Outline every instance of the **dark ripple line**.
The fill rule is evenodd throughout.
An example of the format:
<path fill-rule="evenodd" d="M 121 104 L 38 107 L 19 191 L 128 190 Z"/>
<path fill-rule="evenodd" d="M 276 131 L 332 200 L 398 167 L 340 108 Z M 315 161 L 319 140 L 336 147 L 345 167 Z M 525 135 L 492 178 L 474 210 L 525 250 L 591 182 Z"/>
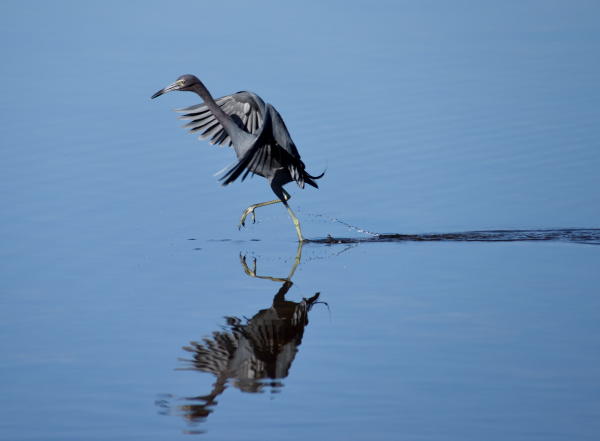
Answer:
<path fill-rule="evenodd" d="M 407 234 L 392 233 L 388 234 L 377 234 L 371 237 L 357 238 L 328 236 L 324 238 L 306 239 L 307 243 L 336 244 L 369 243 L 378 242 L 514 242 L 537 241 L 558 241 L 594 245 L 600 245 L 600 229 L 545 229 L 541 230 L 492 230 L 445 233 Z"/>

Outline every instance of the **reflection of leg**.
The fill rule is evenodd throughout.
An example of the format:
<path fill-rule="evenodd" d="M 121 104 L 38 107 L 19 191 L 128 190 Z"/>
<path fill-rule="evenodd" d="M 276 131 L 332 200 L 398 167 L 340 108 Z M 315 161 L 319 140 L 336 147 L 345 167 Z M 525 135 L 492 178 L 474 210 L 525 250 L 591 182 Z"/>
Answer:
<path fill-rule="evenodd" d="M 281 203 L 290 199 L 291 197 L 286 191 L 282 189 L 284 194 L 284 200 L 278 199 L 270 201 L 254 204 L 248 207 L 241 216 L 240 223 L 238 227 L 240 230 L 242 226 L 245 226 L 245 222 L 246 218 L 249 214 L 252 214 L 253 223 L 255 223 L 255 209 L 261 207 L 277 203 Z"/>
<path fill-rule="evenodd" d="M 290 280 L 293 276 L 295 272 L 301 261 L 302 253 L 303 242 L 301 240 L 298 244 L 298 246 L 296 254 L 294 261 L 294 263 L 290 272 L 287 279 Z"/>
<path fill-rule="evenodd" d="M 270 280 L 278 282 L 285 282 L 289 280 L 286 278 L 280 278 L 276 277 L 266 276 L 257 275 L 256 270 L 256 258 L 254 258 L 253 263 L 253 267 L 251 270 L 248 266 L 246 261 L 246 257 L 240 254 L 240 260 L 243 269 L 246 274 L 251 277 Z"/>
<path fill-rule="evenodd" d="M 240 260 L 243 269 L 246 274 L 251 277 L 271 280 L 279 282 L 283 282 L 290 281 L 301 261 L 301 257 L 303 242 L 299 242 L 294 262 L 287 278 L 283 278 L 267 276 L 262 276 L 257 274 L 256 263 L 256 258 L 254 259 L 252 268 L 251 270 L 246 261 L 246 257 L 240 254 Z"/>

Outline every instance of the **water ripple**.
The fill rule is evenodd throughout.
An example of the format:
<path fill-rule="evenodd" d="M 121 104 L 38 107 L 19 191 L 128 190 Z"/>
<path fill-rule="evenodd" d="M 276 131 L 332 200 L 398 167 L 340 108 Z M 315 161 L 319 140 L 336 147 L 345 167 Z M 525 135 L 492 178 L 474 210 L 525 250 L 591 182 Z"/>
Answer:
<path fill-rule="evenodd" d="M 375 234 L 369 237 L 333 237 L 329 234 L 326 238 L 309 239 L 305 241 L 310 243 L 333 244 L 363 243 L 382 242 L 514 242 L 537 241 L 556 241 L 596 245 L 600 245 L 600 229 L 542 229 L 538 230 L 495 230 L 473 231 L 446 233 L 406 234 L 395 233 L 383 234 Z"/>

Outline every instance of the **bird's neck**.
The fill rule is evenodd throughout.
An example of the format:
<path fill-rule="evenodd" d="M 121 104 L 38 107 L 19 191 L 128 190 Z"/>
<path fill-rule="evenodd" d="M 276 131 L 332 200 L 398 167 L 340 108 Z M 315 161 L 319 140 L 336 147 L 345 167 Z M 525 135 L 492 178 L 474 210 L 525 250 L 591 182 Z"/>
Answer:
<path fill-rule="evenodd" d="M 211 112 L 220 123 L 231 139 L 234 145 L 238 144 L 239 145 L 249 134 L 241 129 L 233 120 L 229 115 L 225 113 L 215 101 L 207 89 L 202 82 L 199 81 L 192 86 L 192 90 L 201 97 Z"/>

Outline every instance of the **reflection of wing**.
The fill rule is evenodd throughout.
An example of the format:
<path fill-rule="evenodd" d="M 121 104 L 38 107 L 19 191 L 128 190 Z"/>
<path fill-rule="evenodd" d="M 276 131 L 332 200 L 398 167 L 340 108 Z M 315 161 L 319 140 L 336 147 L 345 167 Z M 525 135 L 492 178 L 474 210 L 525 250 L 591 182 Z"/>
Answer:
<path fill-rule="evenodd" d="M 211 338 L 205 338 L 202 343 L 192 342 L 182 349 L 194 353 L 192 362 L 194 369 L 211 373 L 219 378 L 232 378 L 237 380 L 234 385 L 245 392 L 259 392 L 262 385 L 256 381 L 264 377 L 265 367 L 263 362 L 255 356 L 251 343 L 239 332 L 234 328 L 229 332 L 214 332 Z M 234 320 L 239 322 L 239 319 L 229 318 L 230 323 Z"/>
<path fill-rule="evenodd" d="M 215 100 L 225 113 L 232 117 L 238 124 L 241 127 L 251 134 L 255 134 L 262 123 L 265 104 L 261 98 L 252 92 L 242 91 L 231 95 L 224 96 Z M 190 129 L 191 133 L 201 132 L 199 139 L 208 139 L 211 144 L 215 144 L 227 146 L 232 146 L 231 140 L 219 122 L 210 111 L 205 104 L 200 104 L 176 110 L 176 112 L 186 113 L 178 118 L 191 121 L 183 127 Z"/>
<path fill-rule="evenodd" d="M 191 342 L 190 346 L 184 347 L 186 351 L 193 353 L 192 363 L 194 368 L 205 372 L 209 372 L 220 378 L 227 377 L 235 379 L 235 386 L 247 392 L 255 392 L 260 390 L 262 386 L 257 380 L 268 378 L 274 379 L 286 377 L 297 352 L 297 346 L 301 344 L 304 328 L 308 322 L 308 313 L 313 303 L 318 299 L 318 294 L 308 299 L 304 299 L 298 303 L 276 298 L 272 307 L 260 311 L 245 323 L 236 318 L 228 318 L 229 330 L 214 332 L 211 338 L 206 338 L 201 342 Z M 284 285 L 286 292 L 289 287 Z"/>
<path fill-rule="evenodd" d="M 239 344 L 239 336 L 233 333 L 225 332 L 213 332 L 212 338 L 204 338 L 202 343 L 195 342 L 191 342 L 190 345 L 183 348 L 186 351 L 194 353 L 193 363 L 195 368 L 205 372 L 209 372 L 217 376 L 227 372 L 230 359 L 237 349 Z"/>

